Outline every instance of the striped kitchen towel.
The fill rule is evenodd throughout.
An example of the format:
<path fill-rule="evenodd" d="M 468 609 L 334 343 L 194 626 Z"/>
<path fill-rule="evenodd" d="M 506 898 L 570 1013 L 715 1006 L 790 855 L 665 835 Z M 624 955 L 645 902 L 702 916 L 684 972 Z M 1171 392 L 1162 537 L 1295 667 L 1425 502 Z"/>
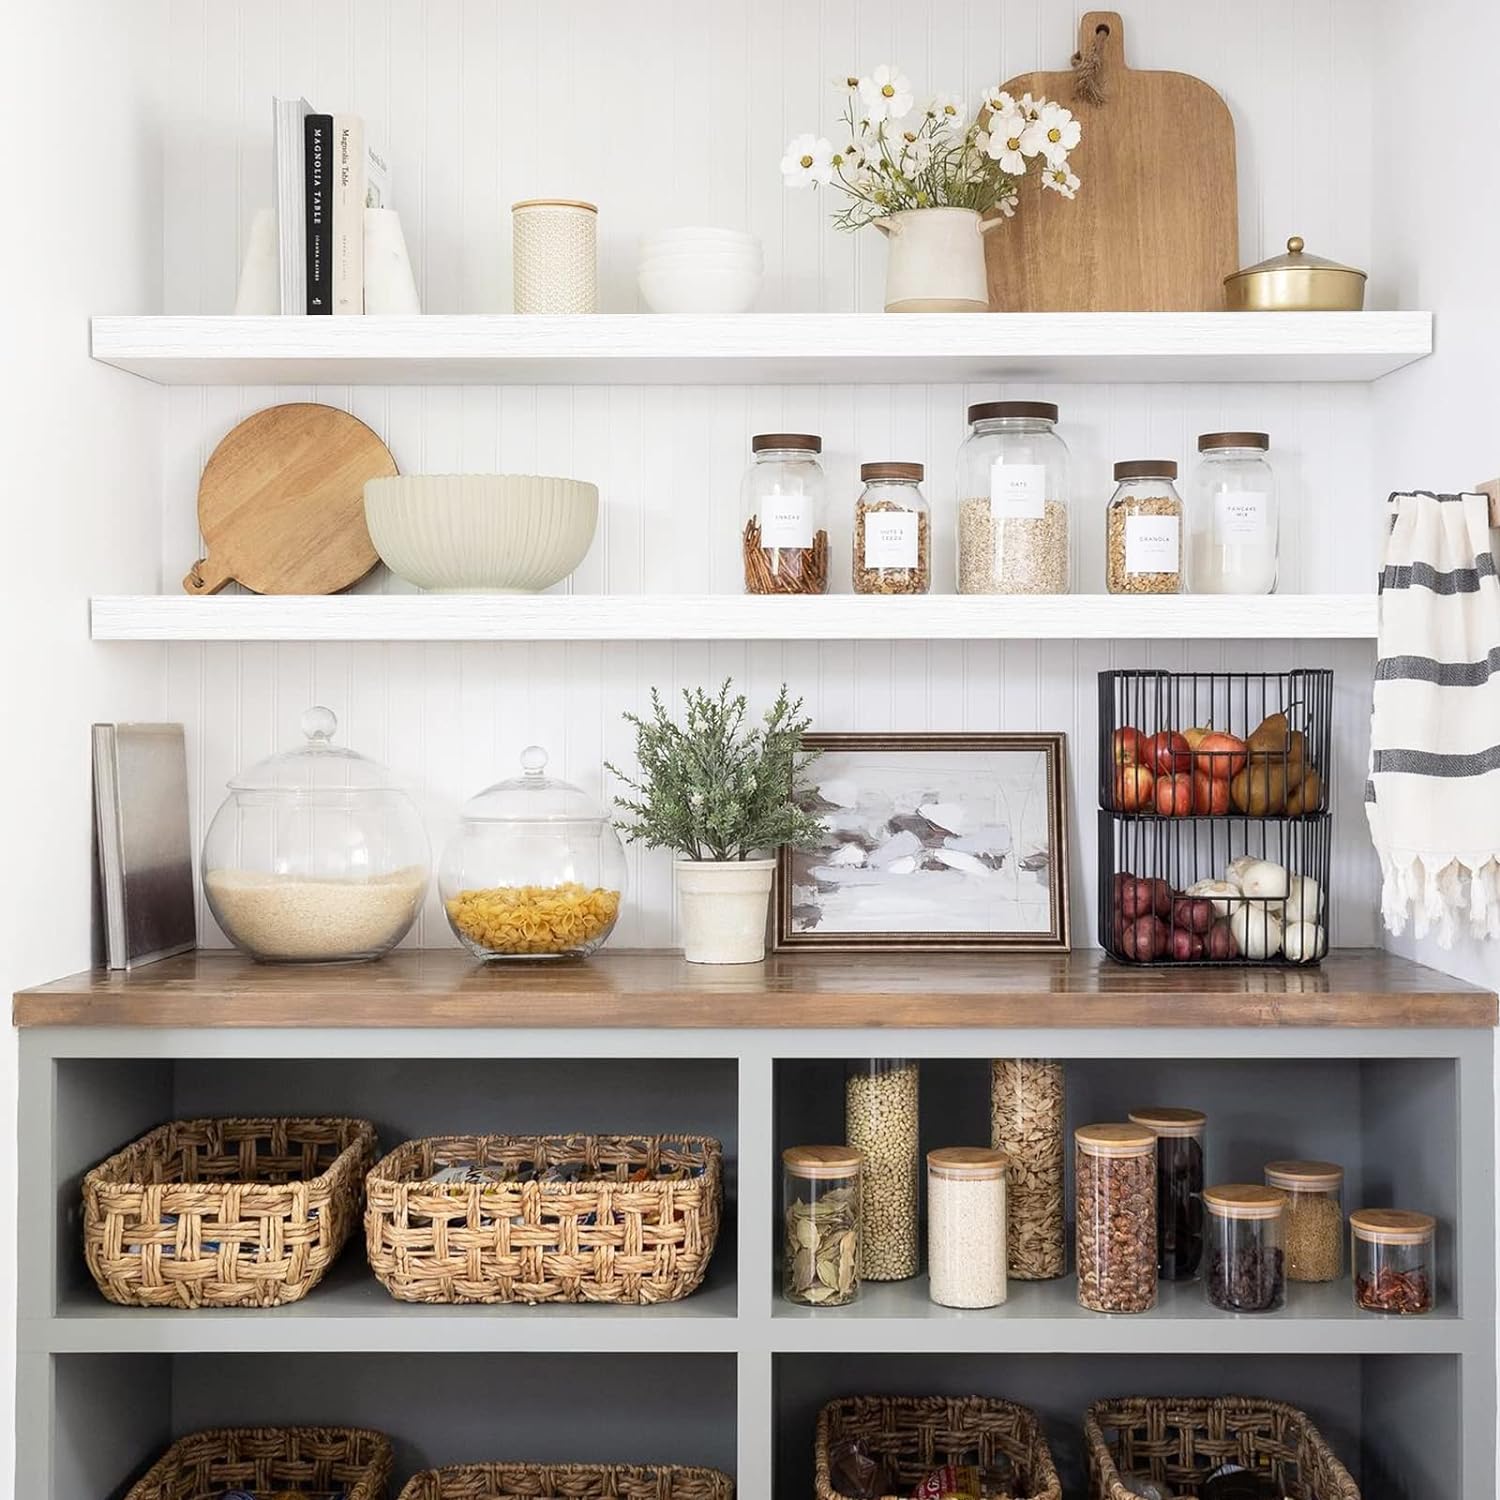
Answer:
<path fill-rule="evenodd" d="M 1389 931 L 1401 934 L 1410 918 L 1417 938 L 1432 933 L 1443 947 L 1450 946 L 1464 923 L 1475 937 L 1500 938 L 1500 592 L 1485 495 L 1392 494 L 1390 526 L 1379 596 L 1378 654 L 1373 695 L 1371 762 L 1365 807 L 1383 871 L 1382 912 Z"/>

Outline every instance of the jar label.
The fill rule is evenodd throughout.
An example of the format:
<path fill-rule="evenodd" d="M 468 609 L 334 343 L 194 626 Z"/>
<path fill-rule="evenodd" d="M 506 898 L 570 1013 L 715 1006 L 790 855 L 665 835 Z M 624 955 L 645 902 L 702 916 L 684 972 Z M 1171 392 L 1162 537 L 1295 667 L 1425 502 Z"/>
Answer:
<path fill-rule="evenodd" d="M 993 519 L 1043 519 L 1045 512 L 1046 468 L 1039 464 L 1009 464 L 997 459 L 992 465 L 990 480 L 990 502 Z"/>
<path fill-rule="evenodd" d="M 1270 496 L 1267 492 L 1221 490 L 1216 494 L 1214 520 L 1216 541 L 1221 544 L 1240 543 L 1263 543 L 1268 536 L 1270 516 Z"/>
<path fill-rule="evenodd" d="M 1178 573 L 1180 565 L 1180 522 L 1178 516 L 1164 515 L 1127 516 L 1125 523 L 1125 569 L 1128 574 L 1160 573 Z"/>
<path fill-rule="evenodd" d="M 762 548 L 810 548 L 813 544 L 812 508 L 807 497 L 801 494 L 774 494 L 761 499 L 759 517 Z"/>
<path fill-rule="evenodd" d="M 918 565 L 918 516 L 911 511 L 875 511 L 867 509 L 864 514 L 864 568 L 912 569 Z"/>

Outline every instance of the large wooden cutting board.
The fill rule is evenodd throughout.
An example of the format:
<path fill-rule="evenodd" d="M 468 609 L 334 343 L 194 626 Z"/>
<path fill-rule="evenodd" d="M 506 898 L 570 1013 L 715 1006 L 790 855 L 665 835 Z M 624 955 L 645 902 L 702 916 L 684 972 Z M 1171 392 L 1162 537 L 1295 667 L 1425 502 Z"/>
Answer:
<path fill-rule="evenodd" d="M 1032 73 L 1011 79 L 1004 87 L 1016 97 L 1027 91 L 1067 105 L 1082 125 L 1082 139 L 1069 158 L 1082 183 L 1075 201 L 1041 189 L 1031 165 L 1016 217 L 985 236 L 990 305 L 993 311 L 1209 311 L 1223 308 L 1223 279 L 1239 266 L 1234 126 L 1221 95 L 1199 79 L 1177 72 L 1134 70 L 1126 67 L 1123 24 L 1117 12 L 1087 12 L 1080 25 L 1079 56 L 1091 60 L 1103 103 L 1081 98 L 1077 71 Z"/>
<path fill-rule="evenodd" d="M 395 460 L 375 432 L 344 411 L 315 403 L 291 403 L 264 409 L 239 424 L 217 445 L 202 473 L 198 497 L 199 527 L 209 550 L 182 582 L 189 594 L 213 594 L 233 580 L 260 594 L 330 594 L 346 588 L 370 571 L 378 560 L 364 519 L 363 490 L 366 479 L 397 474 Z"/>

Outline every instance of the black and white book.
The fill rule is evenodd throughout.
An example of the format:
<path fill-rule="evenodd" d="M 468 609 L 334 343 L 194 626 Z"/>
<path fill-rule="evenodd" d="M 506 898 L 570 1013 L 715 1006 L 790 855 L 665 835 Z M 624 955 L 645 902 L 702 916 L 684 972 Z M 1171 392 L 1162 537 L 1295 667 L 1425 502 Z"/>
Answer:
<path fill-rule="evenodd" d="M 312 112 L 304 120 L 305 156 L 304 171 L 305 205 L 306 310 L 309 315 L 331 315 L 333 311 L 333 119 L 331 115 Z"/>
<path fill-rule="evenodd" d="M 305 157 L 306 148 L 304 120 L 313 112 L 307 99 L 273 98 L 273 172 L 276 203 L 280 280 L 280 307 L 283 315 L 303 315 L 307 309 L 307 285 Z"/>

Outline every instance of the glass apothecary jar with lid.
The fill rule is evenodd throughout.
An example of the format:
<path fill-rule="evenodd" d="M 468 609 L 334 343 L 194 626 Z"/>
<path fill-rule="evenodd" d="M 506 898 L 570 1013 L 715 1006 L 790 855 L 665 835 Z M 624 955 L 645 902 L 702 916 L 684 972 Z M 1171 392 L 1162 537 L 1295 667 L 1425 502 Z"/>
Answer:
<path fill-rule="evenodd" d="M 819 458 L 823 440 L 813 434 L 773 433 L 755 435 L 751 441 L 753 460 L 742 484 L 742 551 L 745 591 L 750 594 L 821 594 L 827 592 L 829 576 L 829 549 L 826 514 L 826 481 Z"/>
<path fill-rule="evenodd" d="M 957 1308 L 983 1308 L 1003 1305 L 1007 1295 L 1007 1184 L 1008 1158 L 1000 1151 L 974 1147 L 948 1147 L 928 1152 L 928 1266 L 930 1299 L 938 1305 Z"/>
<path fill-rule="evenodd" d="M 812 1307 L 836 1307 L 854 1302 L 859 1290 L 862 1154 L 849 1146 L 796 1146 L 783 1151 L 782 1192 L 783 1236 L 783 1294 L 788 1301 Z"/>
<path fill-rule="evenodd" d="M 202 866 L 205 895 L 214 918 L 231 942 L 250 957 L 263 962 L 342 962 L 379 958 L 405 936 L 420 910 L 429 882 L 430 848 L 418 809 L 390 770 L 375 761 L 334 743 L 337 717 L 326 707 L 313 707 L 301 717 L 304 744 L 248 767 L 228 783 L 229 796 L 216 812 L 204 840 Z"/>
<path fill-rule="evenodd" d="M 1106 507 L 1106 585 L 1111 594 L 1179 594 L 1183 587 L 1183 506 L 1175 486 L 1178 465 L 1171 459 L 1150 459 L 1119 462 L 1112 468 L 1117 487 Z"/>
<path fill-rule="evenodd" d="M 1204 1138 L 1207 1116 L 1201 1111 L 1189 1108 L 1157 1107 L 1131 1111 L 1128 1121 L 1152 1130 L 1156 1140 L 1158 1277 L 1167 1281 L 1192 1280 L 1199 1272 L 1203 1247 Z"/>
<path fill-rule="evenodd" d="M 995 401 L 968 407 L 968 433 L 958 453 L 957 591 L 964 594 L 1058 594 L 1070 591 L 1069 491 L 1069 452 L 1056 430 L 1059 412 L 1056 404 L 1031 401 Z"/>
<path fill-rule="evenodd" d="M 848 1145 L 863 1154 L 861 1259 L 860 1274 L 863 1280 L 894 1281 L 915 1276 L 919 1269 L 919 1065 L 915 1059 L 863 1059 L 845 1064 L 845 1135 Z"/>
<path fill-rule="evenodd" d="M 1362 1209 L 1349 1216 L 1353 1248 L 1354 1291 L 1356 1306 L 1367 1311 L 1403 1315 L 1424 1314 L 1432 1310 L 1435 1298 L 1436 1270 L 1434 1261 L 1435 1219 L 1428 1214 L 1396 1209 Z"/>
<path fill-rule="evenodd" d="M 1189 492 L 1189 536 L 1187 550 L 1187 588 L 1192 593 L 1265 595 L 1276 591 L 1279 561 L 1279 513 L 1275 473 L 1267 458 L 1270 437 L 1264 432 L 1237 431 L 1202 434 L 1198 439 L 1199 458 Z"/>
<path fill-rule="evenodd" d="M 1207 1299 L 1215 1308 L 1236 1313 L 1255 1313 L 1279 1310 L 1285 1303 L 1284 1195 L 1278 1190 L 1258 1184 L 1225 1184 L 1207 1188 L 1202 1196 L 1207 1214 L 1204 1278 Z"/>
<path fill-rule="evenodd" d="M 481 960 L 587 957 L 604 943 L 618 919 L 626 885 L 626 863 L 621 843 L 609 818 L 578 786 L 546 775 L 547 753 L 533 745 L 521 753 L 522 775 L 493 784 L 464 804 L 459 828 L 446 847 L 439 871 L 440 892 L 451 929 L 467 949 Z"/>
<path fill-rule="evenodd" d="M 852 574 L 854 592 L 868 594 L 926 594 L 931 587 L 931 510 L 919 487 L 925 472 L 923 464 L 906 462 L 874 462 L 861 465 L 860 474 L 864 487 L 854 506 Z"/>
<path fill-rule="evenodd" d="M 1075 1234 L 1078 1302 L 1088 1310 L 1110 1313 L 1145 1312 L 1155 1306 L 1157 1295 L 1156 1199 L 1155 1134 L 1142 1125 L 1105 1123 L 1081 1127 L 1075 1131 Z"/>
<path fill-rule="evenodd" d="M 1043 1280 L 1062 1276 L 1066 1270 L 1065 1173 L 1065 1079 L 1063 1063 L 1054 1060 L 1002 1057 L 991 1062 L 991 1146 L 1005 1154 L 1011 1163 L 1009 1190 L 1008 1273 L 1016 1280 Z"/>
<path fill-rule="evenodd" d="M 1344 1216 L 1342 1206 L 1343 1169 L 1337 1164 L 1318 1161 L 1281 1160 L 1265 1164 L 1264 1183 L 1285 1195 L 1284 1223 L 1287 1279 L 1298 1282 L 1331 1282 L 1343 1275 Z"/>

